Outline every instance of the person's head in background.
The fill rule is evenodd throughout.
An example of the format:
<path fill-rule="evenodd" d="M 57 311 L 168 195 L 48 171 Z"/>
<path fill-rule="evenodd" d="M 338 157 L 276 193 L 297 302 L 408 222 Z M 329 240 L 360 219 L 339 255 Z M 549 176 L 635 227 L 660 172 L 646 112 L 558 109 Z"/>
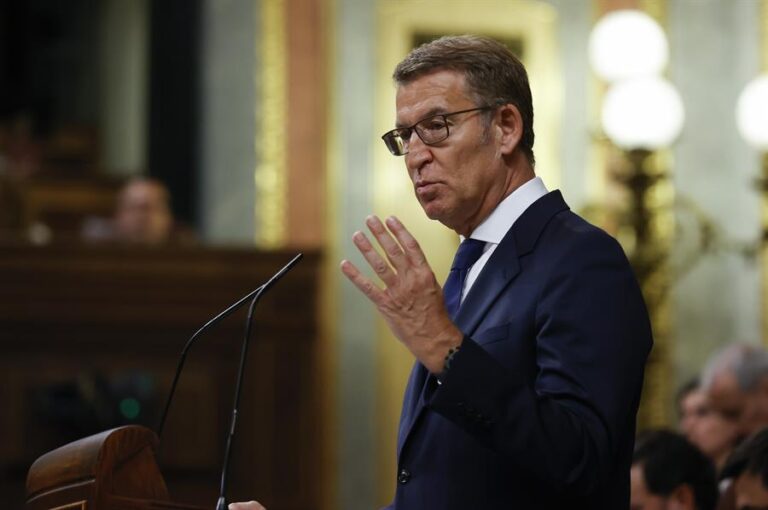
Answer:
<path fill-rule="evenodd" d="M 736 505 L 736 510 L 768 510 L 768 429 L 764 429 L 746 440 L 738 447 L 728 459 L 721 475 L 722 478 L 729 478 L 733 480 Z"/>
<path fill-rule="evenodd" d="M 708 458 L 684 437 L 674 432 L 664 430 L 648 431 L 638 437 L 636 443 L 631 471 L 631 510 L 714 510 L 718 499 L 718 492 L 714 466 Z"/>
<path fill-rule="evenodd" d="M 158 244 L 168 241 L 173 227 L 173 218 L 170 206 L 170 197 L 166 188 L 160 181 L 150 178 L 141 177 L 132 179 L 126 183 L 119 193 L 114 218 L 115 237 L 119 241 L 142 244 Z"/>
<path fill-rule="evenodd" d="M 768 351 L 763 347 L 747 344 L 733 344 L 714 354 L 709 361 L 702 376 L 702 387 L 705 391 L 712 409 L 729 419 L 736 422 L 742 436 L 748 436 L 768 426 Z"/>
<path fill-rule="evenodd" d="M 688 440 L 696 446 L 707 456 L 712 460 L 718 470 L 722 468 L 728 456 L 738 442 L 740 436 L 738 424 L 733 420 L 727 418 L 712 409 L 708 401 L 707 395 L 701 387 L 698 379 L 694 379 L 685 384 L 678 393 L 677 402 L 679 417 L 679 429 Z"/>

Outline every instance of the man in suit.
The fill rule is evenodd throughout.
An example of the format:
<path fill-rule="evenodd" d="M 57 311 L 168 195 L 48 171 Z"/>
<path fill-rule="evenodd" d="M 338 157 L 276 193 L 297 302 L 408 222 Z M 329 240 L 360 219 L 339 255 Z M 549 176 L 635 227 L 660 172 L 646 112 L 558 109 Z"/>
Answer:
<path fill-rule="evenodd" d="M 564 509 L 616 510 L 628 508 L 630 467 L 636 414 L 642 383 L 643 367 L 651 345 L 650 323 L 635 279 L 618 242 L 569 211 L 559 191 L 549 193 L 534 172 L 532 100 L 525 69 L 506 47 L 485 37 L 446 37 L 415 49 L 396 67 L 396 128 L 382 136 L 391 153 L 404 159 L 417 198 L 426 214 L 464 237 L 445 288 L 440 287 L 416 240 L 398 219 L 370 217 L 365 222 L 385 255 L 380 257 L 367 235 L 357 231 L 352 239 L 383 284 L 381 288 L 345 259 L 341 271 L 371 300 L 397 337 L 417 358 L 405 394 L 398 437 L 395 510 L 454 509 Z"/>
<path fill-rule="evenodd" d="M 369 217 L 366 223 L 386 257 L 379 256 L 367 236 L 357 231 L 352 239 L 383 284 L 381 289 L 348 261 L 342 261 L 342 271 L 376 306 L 396 336 L 417 358 L 404 400 L 398 439 L 395 509 L 615 509 L 627 508 L 635 418 L 642 384 L 643 367 L 652 342 L 649 321 L 636 280 L 618 243 L 571 212 L 558 191 L 549 193 L 534 172 L 532 100 L 524 66 L 502 45 L 480 37 L 446 37 L 413 50 L 396 69 L 397 101 L 396 128 L 382 137 L 394 155 L 404 155 L 415 193 L 427 216 L 456 231 L 463 239 L 457 259 L 443 293 L 418 244 L 398 219 Z"/>

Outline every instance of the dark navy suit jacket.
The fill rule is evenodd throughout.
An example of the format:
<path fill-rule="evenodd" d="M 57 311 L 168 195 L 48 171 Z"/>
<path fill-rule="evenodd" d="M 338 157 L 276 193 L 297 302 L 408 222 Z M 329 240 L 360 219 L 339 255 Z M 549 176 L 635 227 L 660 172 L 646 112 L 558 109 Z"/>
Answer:
<path fill-rule="evenodd" d="M 399 510 L 497 510 L 623 510 L 629 507 L 629 474 L 644 365 L 653 341 L 648 316 L 636 279 L 620 246 L 613 238 L 571 212 L 559 192 L 551 192 L 533 203 L 513 225 L 489 259 L 465 299 L 454 321 L 466 336 L 440 386 L 419 362 L 412 371 L 405 396 L 399 430 L 397 488 L 392 508 Z"/>

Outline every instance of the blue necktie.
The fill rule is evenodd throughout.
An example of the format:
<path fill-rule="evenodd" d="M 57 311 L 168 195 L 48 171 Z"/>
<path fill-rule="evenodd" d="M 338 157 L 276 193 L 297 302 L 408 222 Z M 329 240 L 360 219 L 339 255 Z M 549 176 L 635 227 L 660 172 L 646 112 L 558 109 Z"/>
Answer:
<path fill-rule="evenodd" d="M 466 238 L 460 245 L 454 258 L 450 272 L 443 288 L 444 301 L 450 317 L 455 318 L 458 312 L 461 301 L 461 295 L 465 280 L 469 270 L 482 254 L 486 242 L 468 238 Z"/>

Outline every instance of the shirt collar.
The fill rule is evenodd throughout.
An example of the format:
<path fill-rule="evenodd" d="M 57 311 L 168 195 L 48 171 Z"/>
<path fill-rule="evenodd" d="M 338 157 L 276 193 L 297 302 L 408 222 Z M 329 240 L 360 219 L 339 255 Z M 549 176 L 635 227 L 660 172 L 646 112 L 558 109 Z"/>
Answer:
<path fill-rule="evenodd" d="M 508 231 L 527 208 L 540 198 L 549 192 L 540 177 L 534 177 L 515 190 L 500 203 L 486 219 L 468 237 L 489 243 L 499 244 Z M 461 240 L 465 240 L 462 235 Z"/>

